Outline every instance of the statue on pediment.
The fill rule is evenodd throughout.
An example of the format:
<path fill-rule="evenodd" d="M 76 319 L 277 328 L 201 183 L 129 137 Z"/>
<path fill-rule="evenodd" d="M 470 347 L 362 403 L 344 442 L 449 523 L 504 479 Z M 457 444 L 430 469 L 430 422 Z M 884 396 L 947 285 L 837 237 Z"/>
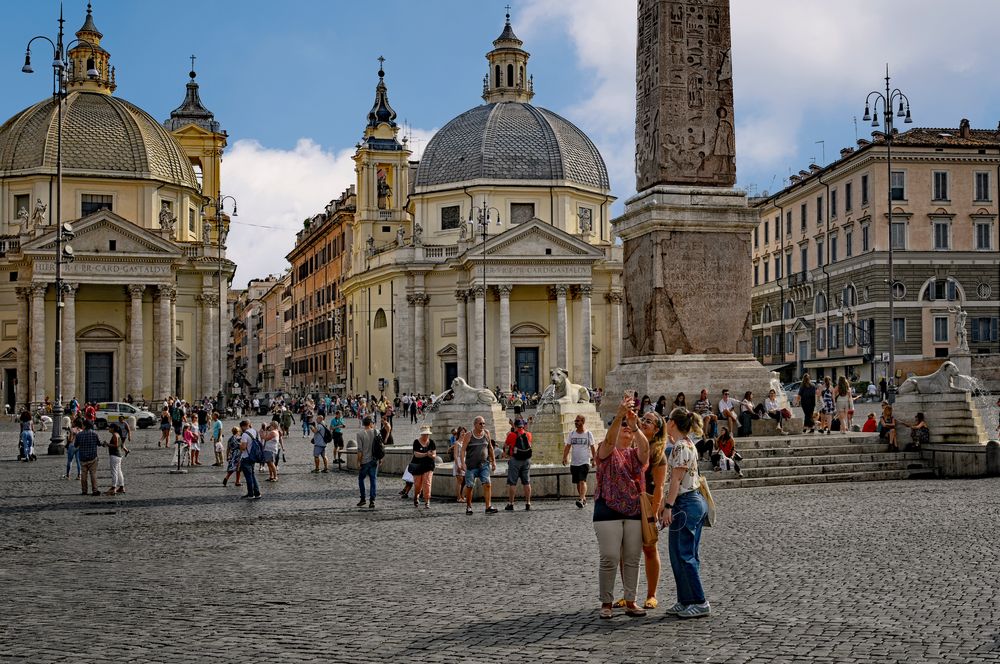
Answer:
<path fill-rule="evenodd" d="M 29 228 L 29 213 L 25 207 L 21 207 L 17 214 L 17 218 L 19 222 L 19 233 L 24 233 L 28 232 Z"/>
<path fill-rule="evenodd" d="M 414 247 L 423 246 L 422 238 L 423 230 L 421 224 L 418 222 L 414 222 L 413 229 L 412 244 Z"/>
<path fill-rule="evenodd" d="M 168 201 L 163 201 L 161 207 L 159 214 L 159 222 L 161 229 L 163 229 L 173 233 L 177 219 L 172 213 L 170 209 Z"/>
<path fill-rule="evenodd" d="M 32 215 L 31 222 L 33 226 L 37 227 L 45 224 L 45 216 L 47 208 L 47 205 L 43 203 L 39 197 L 36 202 Z"/>

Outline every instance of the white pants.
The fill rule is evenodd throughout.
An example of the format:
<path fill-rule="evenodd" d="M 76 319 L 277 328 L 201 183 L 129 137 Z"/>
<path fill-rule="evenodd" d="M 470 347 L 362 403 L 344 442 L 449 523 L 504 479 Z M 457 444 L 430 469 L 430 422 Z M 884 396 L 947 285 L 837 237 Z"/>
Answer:
<path fill-rule="evenodd" d="M 122 457 L 118 456 L 110 456 L 109 458 L 112 478 L 112 484 L 113 488 L 125 487 L 124 476 L 122 470 Z"/>
<path fill-rule="evenodd" d="M 623 568 L 624 597 L 626 601 L 635 601 L 639 572 L 639 565 L 642 548 L 641 521 L 632 519 L 599 521 L 593 523 L 598 541 L 600 557 L 599 570 L 599 590 L 601 604 L 609 604 L 614 602 L 614 586 L 620 562 Z"/>

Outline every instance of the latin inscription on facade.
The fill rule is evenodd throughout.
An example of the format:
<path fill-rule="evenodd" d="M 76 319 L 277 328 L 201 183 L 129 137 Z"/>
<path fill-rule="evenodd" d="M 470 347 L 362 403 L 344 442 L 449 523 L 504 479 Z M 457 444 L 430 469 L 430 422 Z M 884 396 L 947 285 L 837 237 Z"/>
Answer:
<path fill-rule="evenodd" d="M 146 276 L 167 275 L 171 274 L 171 266 L 166 264 L 120 263 L 99 263 L 76 262 L 63 265 L 63 276 L 87 275 L 134 276 Z M 55 274 L 55 266 L 53 262 L 43 261 L 34 263 L 34 272 L 42 274 Z"/>
<path fill-rule="evenodd" d="M 735 146 L 729 0 L 691 0 L 684 2 L 665 0 L 639 0 L 637 57 L 636 170 L 638 192 L 658 184 L 732 186 L 735 182 Z"/>

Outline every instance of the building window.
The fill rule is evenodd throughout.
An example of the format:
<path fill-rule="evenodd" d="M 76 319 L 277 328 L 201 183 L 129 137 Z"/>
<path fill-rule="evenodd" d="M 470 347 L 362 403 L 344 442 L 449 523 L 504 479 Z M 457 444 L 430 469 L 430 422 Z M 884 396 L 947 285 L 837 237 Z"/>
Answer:
<path fill-rule="evenodd" d="M 535 215 L 535 207 L 534 203 L 511 203 L 510 210 L 511 214 L 510 215 L 511 223 L 516 225 L 530 221 Z"/>
<path fill-rule="evenodd" d="M 189 208 L 188 221 L 188 227 L 191 234 L 195 234 L 196 223 L 195 225 L 196 212 L 194 208 Z"/>
<path fill-rule="evenodd" d="M 81 216 L 86 216 L 102 209 L 106 209 L 110 211 L 113 209 L 113 196 L 107 195 L 81 194 Z"/>
<path fill-rule="evenodd" d="M 387 318 L 384 309 L 380 308 L 376 312 L 374 317 L 373 328 L 378 329 L 387 327 Z"/>
<path fill-rule="evenodd" d="M 824 242 L 822 239 L 818 239 L 816 243 L 817 253 L 816 251 L 817 259 L 817 266 L 822 266 L 825 264 L 824 257 Z"/>
<path fill-rule="evenodd" d="M 792 232 L 792 212 L 789 210 L 786 214 L 786 235 L 791 236 Z"/>
<path fill-rule="evenodd" d="M 855 347 L 855 328 L 854 323 L 847 322 L 844 327 L 845 347 Z"/>
<path fill-rule="evenodd" d="M 891 245 L 894 250 L 906 250 L 906 222 L 897 222 L 893 221 L 891 229 Z"/>
<path fill-rule="evenodd" d="M 782 236 L 782 226 L 781 219 L 780 215 L 775 217 L 775 234 L 776 240 Z"/>
<path fill-rule="evenodd" d="M 975 343 L 988 342 L 996 342 L 998 339 L 998 317 L 980 317 L 972 321 L 971 330 L 971 342 Z"/>
<path fill-rule="evenodd" d="M 19 194 L 14 196 L 14 202 L 13 213 L 11 222 L 13 223 L 21 212 L 21 209 L 28 213 L 30 219 L 31 210 L 30 207 L 30 194 Z"/>
<path fill-rule="evenodd" d="M 788 251 L 785 256 L 786 265 L 785 270 L 785 274 L 790 276 L 793 272 L 793 257 L 791 251 Z"/>
<path fill-rule="evenodd" d="M 762 311 L 761 316 L 761 323 L 764 324 L 771 323 L 773 319 L 772 313 L 771 309 L 769 305 L 765 305 Z"/>
<path fill-rule="evenodd" d="M 840 324 L 831 324 L 829 327 L 829 349 L 831 350 L 838 349 L 840 345 Z"/>
<path fill-rule="evenodd" d="M 441 229 L 444 230 L 458 229 L 462 223 L 460 206 L 446 206 L 441 208 Z"/>
<path fill-rule="evenodd" d="M 514 87 L 515 83 L 514 78 L 514 66 L 511 64 L 507 64 L 507 83 L 508 87 Z"/>
<path fill-rule="evenodd" d="M 902 282 L 897 280 L 892 286 L 891 290 L 893 298 L 896 300 L 904 300 L 906 293 L 906 287 Z"/>
<path fill-rule="evenodd" d="M 790 331 L 785 333 L 785 349 L 784 349 L 786 353 L 794 353 L 794 334 Z"/>
<path fill-rule="evenodd" d="M 853 255 L 853 231 L 845 231 L 845 256 L 849 258 Z"/>
<path fill-rule="evenodd" d="M 935 221 L 933 224 L 934 246 L 934 250 L 948 250 L 950 246 L 949 238 L 950 234 L 950 224 L 946 221 Z"/>
<path fill-rule="evenodd" d="M 819 352 L 825 350 L 826 346 L 826 329 L 823 327 L 818 327 L 816 333 L 816 348 Z"/>
<path fill-rule="evenodd" d="M 836 189 L 831 189 L 830 194 L 830 215 L 831 219 L 835 219 L 838 214 L 838 204 L 837 195 L 838 193 Z"/>
<path fill-rule="evenodd" d="M 948 343 L 948 332 L 949 324 L 948 317 L 944 316 L 936 316 L 934 319 L 934 343 Z"/>
<path fill-rule="evenodd" d="M 760 336 L 753 336 L 753 355 L 759 357 L 761 356 L 760 347 L 761 347 L 760 340 Z"/>
<path fill-rule="evenodd" d="M 957 284 L 953 279 L 938 279 L 931 281 L 926 290 L 924 299 L 928 301 L 954 301 L 958 299 L 958 293 Z"/>
<path fill-rule="evenodd" d="M 763 262 L 764 272 L 764 283 L 769 282 L 770 278 L 769 266 L 770 265 L 766 257 Z"/>
<path fill-rule="evenodd" d="M 771 355 L 771 336 L 763 336 L 764 346 L 764 355 L 767 356 Z"/>
<path fill-rule="evenodd" d="M 764 243 L 765 245 L 769 244 L 769 220 L 764 220 Z"/>
<path fill-rule="evenodd" d="M 825 295 L 822 291 L 816 296 L 814 310 L 814 314 L 826 313 L 827 308 L 827 300 Z"/>
<path fill-rule="evenodd" d="M 754 284 L 755 286 L 759 285 L 759 278 L 760 268 L 759 264 L 754 264 Z"/>
<path fill-rule="evenodd" d="M 868 226 L 862 226 L 862 252 L 868 252 L 870 249 L 870 234 Z"/>
<path fill-rule="evenodd" d="M 932 190 L 933 200 L 938 201 L 945 201 L 949 200 L 948 181 L 948 173 L 943 171 L 935 171 L 933 174 L 933 185 Z"/>
<path fill-rule="evenodd" d="M 833 263 L 837 262 L 838 258 L 838 237 L 834 234 L 830 239 L 830 262 Z"/>
<path fill-rule="evenodd" d="M 801 272 L 803 275 L 807 273 L 808 269 L 808 245 L 803 245 L 800 250 Z"/>
<path fill-rule="evenodd" d="M 992 224 L 988 222 L 977 222 L 975 225 L 976 247 L 977 250 L 992 250 Z"/>
<path fill-rule="evenodd" d="M 816 218 L 817 224 L 821 224 L 823 221 L 823 197 L 819 195 L 816 199 Z"/>
<path fill-rule="evenodd" d="M 753 236 L 754 242 L 754 248 L 759 248 L 759 226 L 754 228 Z"/>
<path fill-rule="evenodd" d="M 853 284 L 849 284 L 843 288 L 842 299 L 845 305 L 853 307 L 857 305 L 857 292 Z"/>
<path fill-rule="evenodd" d="M 869 204 L 869 178 L 867 174 L 861 176 L 861 205 L 865 206 Z"/>
<path fill-rule="evenodd" d="M 783 306 L 783 318 L 787 320 L 793 319 L 795 317 L 794 306 L 793 302 L 790 300 L 786 300 Z"/>
<path fill-rule="evenodd" d="M 892 328 L 893 336 L 896 342 L 906 342 L 906 322 L 905 318 L 894 318 L 893 321 Z"/>
<path fill-rule="evenodd" d="M 853 182 L 846 182 L 844 186 L 844 193 L 845 191 L 844 200 L 845 213 L 850 213 L 853 208 Z"/>
<path fill-rule="evenodd" d="M 807 204 L 803 203 L 800 207 L 800 229 L 804 232 L 807 227 Z"/>
<path fill-rule="evenodd" d="M 781 269 L 781 256 L 774 256 L 774 274 L 776 281 L 782 278 Z"/>
<path fill-rule="evenodd" d="M 905 172 L 901 171 L 892 171 L 890 179 L 890 196 L 892 201 L 906 201 L 905 190 Z"/>
<path fill-rule="evenodd" d="M 975 202 L 988 202 L 991 200 L 990 177 L 990 172 L 975 172 Z"/>

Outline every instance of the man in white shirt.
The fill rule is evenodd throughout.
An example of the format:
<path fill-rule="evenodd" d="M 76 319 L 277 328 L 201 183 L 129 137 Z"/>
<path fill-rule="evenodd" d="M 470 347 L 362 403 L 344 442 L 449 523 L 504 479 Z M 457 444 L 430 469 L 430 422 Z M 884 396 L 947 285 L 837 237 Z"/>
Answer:
<path fill-rule="evenodd" d="M 586 505 L 587 487 L 587 478 L 590 471 L 592 459 L 596 457 L 596 447 L 593 434 L 585 428 L 585 416 L 577 415 L 575 419 L 575 429 L 567 435 L 562 462 L 565 466 L 569 458 L 572 480 L 578 488 L 578 498 L 575 504 L 581 509 Z"/>
<path fill-rule="evenodd" d="M 722 390 L 722 397 L 718 405 L 719 416 L 728 420 L 730 425 L 730 431 L 736 431 L 739 424 L 738 417 L 739 411 L 737 403 L 730 398 L 730 393 L 728 389 Z"/>
<path fill-rule="evenodd" d="M 240 465 L 244 478 L 247 489 L 247 493 L 242 497 L 250 499 L 260 499 L 261 495 L 259 485 L 255 475 L 255 465 L 249 458 L 250 447 L 253 442 L 258 439 L 258 434 L 251 426 L 249 421 L 245 420 L 240 422 L 240 426 L 242 433 L 240 441 Z"/>

